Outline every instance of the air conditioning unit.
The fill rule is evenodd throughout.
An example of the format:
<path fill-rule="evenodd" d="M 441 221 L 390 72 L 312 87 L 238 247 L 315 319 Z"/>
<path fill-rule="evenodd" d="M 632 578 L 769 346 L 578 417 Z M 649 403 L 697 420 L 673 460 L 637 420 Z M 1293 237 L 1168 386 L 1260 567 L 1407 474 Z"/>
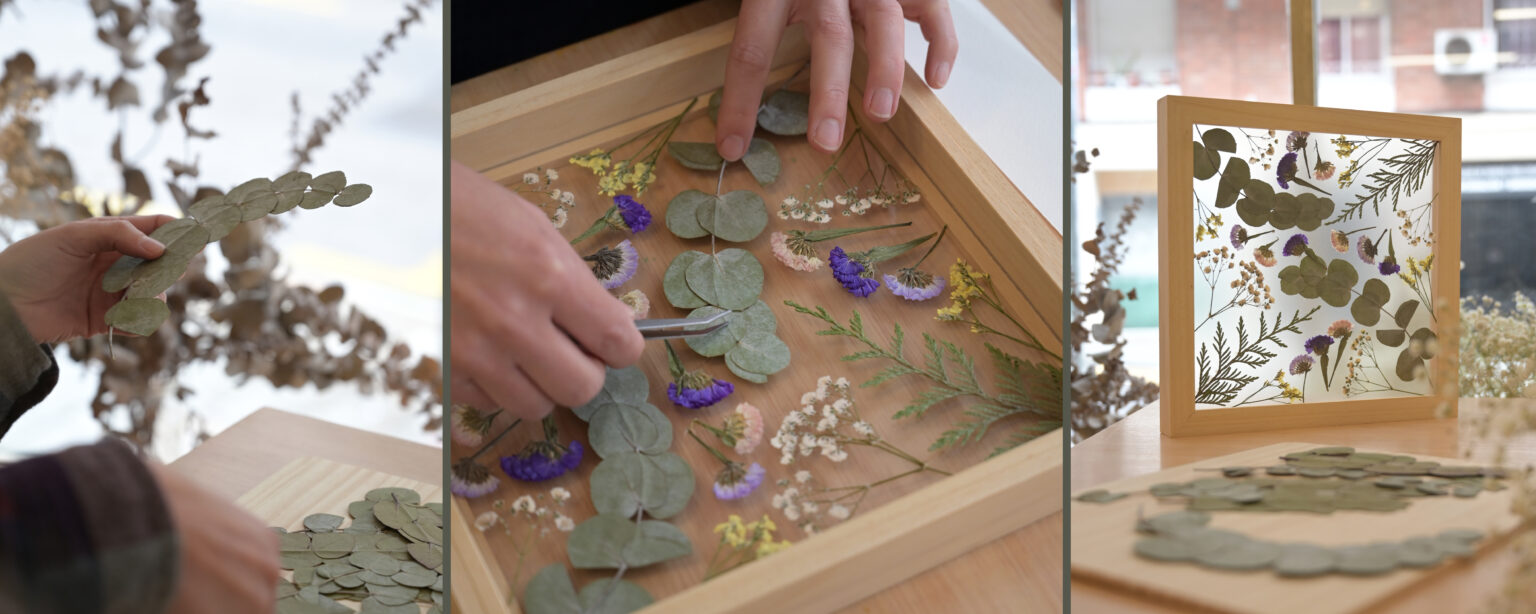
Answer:
<path fill-rule="evenodd" d="M 1436 72 L 1443 75 L 1472 75 L 1488 73 L 1497 67 L 1497 35 L 1493 29 L 1468 28 L 1453 28 L 1451 29 L 1436 29 L 1434 39 L 1434 64 Z"/>

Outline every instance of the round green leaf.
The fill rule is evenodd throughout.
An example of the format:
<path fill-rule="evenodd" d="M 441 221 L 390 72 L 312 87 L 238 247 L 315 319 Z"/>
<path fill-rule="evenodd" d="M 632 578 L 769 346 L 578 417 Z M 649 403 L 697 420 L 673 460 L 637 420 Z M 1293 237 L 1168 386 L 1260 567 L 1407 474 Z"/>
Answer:
<path fill-rule="evenodd" d="M 774 334 L 760 331 L 744 337 L 728 355 L 728 359 L 744 370 L 763 375 L 769 375 L 777 372 L 788 366 L 790 359 L 790 351 L 787 345 Z"/>
<path fill-rule="evenodd" d="M 686 251 L 677 255 L 669 265 L 664 275 L 663 283 L 664 291 L 669 303 L 680 309 L 692 309 L 706 305 L 705 301 L 690 288 L 686 276 L 689 269 L 696 261 L 709 259 L 709 255 L 696 251 Z"/>
<path fill-rule="evenodd" d="M 149 299 L 154 298 L 168 289 L 184 275 L 187 267 L 196 255 L 208 242 L 209 233 L 206 228 L 199 225 L 193 225 L 166 244 L 165 251 L 160 258 L 142 263 L 129 273 L 133 280 L 127 286 L 125 297 L 131 299 Z"/>
<path fill-rule="evenodd" d="M 759 235 L 766 227 L 768 220 L 766 207 L 761 197 L 754 192 L 743 190 L 736 190 L 723 195 L 713 204 L 699 207 L 697 213 L 699 226 L 722 240 L 739 243 L 749 241 Z"/>
<path fill-rule="evenodd" d="M 768 379 L 766 375 L 753 372 L 742 368 L 736 361 L 732 354 L 728 353 L 726 356 L 726 363 L 729 369 L 740 378 L 746 381 L 759 384 L 763 384 L 767 383 Z"/>
<path fill-rule="evenodd" d="M 206 216 L 197 219 L 209 233 L 209 242 L 219 241 L 228 235 L 242 220 L 242 212 L 238 207 L 228 204 L 209 211 Z"/>
<path fill-rule="evenodd" d="M 636 367 L 632 366 L 621 369 L 608 368 L 603 387 L 593 399 L 584 405 L 574 408 L 573 412 L 584 421 L 590 420 L 595 413 L 604 406 L 611 404 L 632 406 L 644 404 L 649 395 L 649 382 L 643 371 Z"/>
<path fill-rule="evenodd" d="M 1250 179 L 1250 169 L 1246 161 L 1234 156 L 1228 160 L 1223 170 L 1216 194 L 1215 207 L 1222 208 L 1230 206 L 1236 202 L 1240 192 Z"/>
<path fill-rule="evenodd" d="M 270 213 L 277 204 L 277 195 L 273 190 L 273 184 L 271 180 L 266 178 L 256 178 L 243 183 L 229 191 L 225 197 L 227 202 L 239 208 L 242 221 L 251 221 L 262 217 Z"/>
<path fill-rule="evenodd" d="M 803 135 L 807 133 L 809 97 L 807 93 L 779 90 L 770 95 L 760 106 L 758 114 L 758 125 L 769 132 L 783 136 Z"/>
<path fill-rule="evenodd" d="M 303 519 L 303 526 L 310 531 L 320 533 L 327 533 L 337 531 L 346 520 L 342 517 L 337 515 L 325 513 L 316 513 L 308 516 Z"/>
<path fill-rule="evenodd" d="M 340 171 L 332 171 L 312 178 L 309 184 L 310 189 L 298 206 L 305 209 L 316 209 L 330 202 L 346 185 L 346 181 L 344 173 Z"/>
<path fill-rule="evenodd" d="M 630 518 L 599 514 L 577 526 L 568 539 L 567 548 L 572 566 L 578 569 L 612 569 L 624 566 L 636 568 L 688 555 L 691 551 L 691 544 L 685 535 L 675 527 L 665 522 L 650 520 L 637 523 Z"/>
<path fill-rule="evenodd" d="M 1195 179 L 1202 181 L 1209 179 L 1216 174 L 1219 160 L 1219 154 L 1215 152 L 1209 152 L 1199 141 L 1192 142 L 1193 158 L 1193 174 Z"/>
<path fill-rule="evenodd" d="M 703 237 L 709 234 L 699 223 L 698 216 L 699 207 L 707 203 L 712 205 L 715 199 L 713 195 L 697 190 L 690 189 L 679 193 L 668 203 L 666 213 L 666 223 L 668 228 L 675 236 L 685 239 L 690 239 Z"/>
<path fill-rule="evenodd" d="M 301 171 L 292 171 L 273 181 L 273 188 L 277 195 L 277 202 L 271 212 L 275 214 L 284 213 L 298 206 L 302 201 L 309 183 L 312 177 L 309 173 Z"/>
<path fill-rule="evenodd" d="M 528 614 L 583 614 L 585 609 L 579 601 L 569 576 L 563 564 L 555 563 L 542 568 L 529 582 L 524 590 L 524 608 Z"/>
<path fill-rule="evenodd" d="M 775 181 L 781 170 L 781 162 L 775 147 L 771 142 L 760 138 L 753 138 L 748 150 L 744 155 L 741 160 L 761 186 L 766 186 Z"/>
<path fill-rule="evenodd" d="M 715 357 L 723 355 L 735 346 L 738 339 L 735 332 L 738 327 L 739 314 L 733 313 L 723 318 L 728 322 L 727 326 L 711 333 L 701 336 L 685 337 L 684 341 L 695 353 L 707 357 Z M 688 314 L 689 319 L 711 317 L 725 310 L 714 306 L 705 306 L 694 310 Z"/>
<path fill-rule="evenodd" d="M 1399 347 L 1407 340 L 1407 334 L 1405 330 L 1401 329 L 1377 329 L 1376 334 L 1377 340 L 1389 347 Z"/>
<path fill-rule="evenodd" d="M 696 170 L 718 171 L 726 161 L 720 156 L 714 143 L 694 142 L 674 142 L 667 143 L 668 151 L 675 160 L 685 167 Z"/>
<path fill-rule="evenodd" d="M 636 452 L 652 454 L 666 451 L 672 443 L 673 435 L 671 422 L 653 405 L 646 403 L 637 405 L 625 405 L 609 404 L 602 407 L 591 416 L 588 437 L 594 451 L 602 458 Z"/>
<path fill-rule="evenodd" d="M 1279 231 L 1295 227 L 1300 211 L 1300 207 L 1294 195 L 1284 192 L 1274 194 L 1274 201 L 1270 216 L 1270 224 Z"/>
<path fill-rule="evenodd" d="M 153 298 L 123 299 L 105 313 L 105 321 L 110 327 L 141 336 L 153 334 L 169 316 L 169 310 L 164 302 Z"/>
<path fill-rule="evenodd" d="M 591 492 L 594 506 L 600 514 L 608 514 L 629 519 L 643 509 L 648 517 L 663 519 L 679 513 L 691 497 L 694 487 L 693 471 L 680 456 L 669 451 L 654 455 L 634 453 L 619 454 L 605 458 L 591 474 Z"/>
<path fill-rule="evenodd" d="M 1356 298 L 1351 306 L 1351 314 L 1355 321 L 1364 326 L 1374 326 L 1380 319 L 1383 307 L 1390 298 L 1390 288 L 1378 278 L 1371 278 L 1364 283 L 1360 295 Z"/>
<path fill-rule="evenodd" d="M 760 300 L 744 311 L 740 312 L 739 317 L 734 320 L 732 330 L 738 340 L 753 332 L 775 333 L 777 321 L 772 309 L 765 303 Z"/>
<path fill-rule="evenodd" d="M 1404 349 L 1399 354 L 1396 362 L 1395 375 L 1404 382 L 1415 381 L 1418 370 L 1426 364 L 1423 359 L 1413 355 L 1409 349 Z"/>
<path fill-rule="evenodd" d="M 146 260 L 126 255 L 118 258 L 103 275 L 102 282 L 103 290 L 110 293 L 114 293 L 124 290 L 133 279 L 131 274 L 134 269 Z"/>
<path fill-rule="evenodd" d="M 332 203 L 340 207 L 349 207 L 354 206 L 364 201 L 370 197 L 372 192 L 372 187 L 368 184 L 357 183 L 347 186 L 338 192 Z"/>
<path fill-rule="evenodd" d="M 1394 321 L 1399 327 L 1404 329 L 1408 328 L 1420 304 L 1418 300 L 1407 300 L 1399 306 L 1394 315 Z"/>
<path fill-rule="evenodd" d="M 641 587 L 629 581 L 603 578 L 592 582 L 585 586 L 578 597 L 581 605 L 580 614 L 627 614 L 643 609 L 653 603 L 653 598 Z"/>
<path fill-rule="evenodd" d="M 1204 132 L 1201 137 L 1205 147 L 1211 150 L 1232 153 L 1236 153 L 1236 141 L 1234 136 L 1227 130 L 1220 128 L 1212 128 Z"/>
<path fill-rule="evenodd" d="M 715 257 L 695 261 L 689 268 L 686 276 L 688 285 L 699 297 L 709 303 L 726 309 L 739 310 L 746 309 L 756 302 L 761 292 L 763 283 L 763 270 L 759 262 L 747 251 L 735 248 L 721 250 Z"/>

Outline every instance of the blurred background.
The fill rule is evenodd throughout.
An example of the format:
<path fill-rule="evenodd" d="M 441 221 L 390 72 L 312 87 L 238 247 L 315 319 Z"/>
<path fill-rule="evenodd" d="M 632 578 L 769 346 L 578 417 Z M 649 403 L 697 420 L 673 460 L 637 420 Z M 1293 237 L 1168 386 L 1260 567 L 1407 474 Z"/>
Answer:
<path fill-rule="evenodd" d="M 1536 246 L 1528 239 L 1536 223 L 1536 34 L 1536 0 L 1315 0 L 1317 95 L 1319 106 L 1461 117 L 1462 123 L 1462 247 L 1461 296 L 1499 300 L 1504 325 L 1518 325 L 1525 336 L 1536 324 L 1530 311 L 1514 307 L 1517 293 L 1529 297 L 1536 286 Z M 1123 233 L 1124 256 L 1108 285 L 1138 298 L 1124 302 L 1123 359 L 1127 372 L 1155 383 L 1158 375 L 1157 203 L 1156 101 L 1167 94 L 1284 103 L 1291 103 L 1289 0 L 1076 0 L 1070 45 L 1075 147 L 1085 151 L 1092 171 L 1077 175 L 1073 190 L 1075 245 L 1091 239 L 1100 221 L 1113 226 L 1132 202 L 1141 206 Z M 1466 334 L 1463 339 L 1462 392 L 1519 394 L 1529 383 L 1529 371 L 1494 391 L 1469 378 Z M 1078 251 L 1071 277 L 1082 289 L 1101 263 Z M 1463 322 L 1483 322 L 1468 310 L 1464 303 Z M 1089 343 L 1091 352 L 1106 346 Z"/>
<path fill-rule="evenodd" d="M 0 128 L 23 126 L 21 141 L 0 147 L 11 187 L 0 190 L 0 246 L 62 221 L 46 213 L 55 209 L 67 217 L 125 208 L 172 215 L 199 188 L 227 189 L 254 177 L 274 178 L 296 167 L 314 174 L 341 169 L 350 181 L 372 184 L 373 197 L 358 207 L 296 210 L 254 225 L 209 248 L 172 294 L 173 325 L 147 341 L 118 339 L 111 358 L 102 339 L 56 349 L 61 379 L 51 396 L 23 417 L 0 444 L 0 460 L 49 451 L 114 432 L 169 462 L 258 408 L 271 407 L 436 445 L 442 316 L 442 5 L 432 0 L 384 3 L 361 0 L 225 0 L 218 2 L 0 0 L 0 56 L 8 61 Z M 28 149 L 52 171 L 40 185 L 17 186 Z M 191 103 L 189 121 L 178 116 L 182 103 Z M 32 102 L 22 100 L 29 71 Z M 109 153 L 120 138 L 121 162 Z M 134 96 L 127 96 L 118 81 L 130 82 Z M 68 157 L 62 170 L 54 153 Z"/>

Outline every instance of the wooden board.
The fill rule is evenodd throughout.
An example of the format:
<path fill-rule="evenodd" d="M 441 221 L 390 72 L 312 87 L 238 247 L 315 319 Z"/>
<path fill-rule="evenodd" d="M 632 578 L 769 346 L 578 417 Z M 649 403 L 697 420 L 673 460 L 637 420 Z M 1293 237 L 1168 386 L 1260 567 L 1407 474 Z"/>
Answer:
<path fill-rule="evenodd" d="M 423 501 L 442 500 L 442 487 L 320 458 L 296 458 L 238 498 L 235 503 L 271 525 L 292 531 L 303 530 L 303 519 L 313 513 L 331 513 L 350 519 L 347 510 L 348 504 L 362 499 L 367 492 L 382 487 L 401 487 L 413 489 L 421 494 Z M 429 606 L 421 603 L 420 610 L 425 612 Z M 291 577 L 292 572 L 283 571 L 284 577 Z M 348 605 L 356 602 L 344 601 Z"/>
<path fill-rule="evenodd" d="M 1322 614 L 1356 612 L 1388 598 L 1429 575 L 1459 563 L 1451 562 L 1429 570 L 1400 570 L 1369 578 L 1330 576 L 1307 579 L 1285 579 L 1268 572 L 1226 572 L 1207 570 L 1191 564 L 1153 562 L 1133 555 L 1137 512 L 1147 516 L 1183 509 L 1182 500 L 1161 502 L 1144 491 L 1154 483 L 1187 481 L 1213 474 L 1195 469 L 1228 466 L 1265 466 L 1276 464 L 1282 454 L 1319 447 L 1309 443 L 1280 443 L 1092 487 L 1133 494 L 1107 505 L 1072 501 L 1072 579 L 1106 583 L 1136 596 L 1229 612 L 1276 614 L 1302 612 Z M 1450 528 L 1472 528 L 1485 531 L 1489 537 L 1479 545 L 1483 550 L 1519 525 L 1519 518 L 1510 511 L 1515 488 L 1483 493 L 1474 498 L 1438 497 L 1415 499 L 1408 509 L 1391 513 L 1340 511 L 1327 515 L 1300 513 L 1213 513 L 1211 526 L 1279 540 L 1310 541 L 1323 545 L 1347 545 L 1431 535 Z M 1456 459 L 1416 455 L 1419 459 L 1451 464 L 1466 464 Z"/>

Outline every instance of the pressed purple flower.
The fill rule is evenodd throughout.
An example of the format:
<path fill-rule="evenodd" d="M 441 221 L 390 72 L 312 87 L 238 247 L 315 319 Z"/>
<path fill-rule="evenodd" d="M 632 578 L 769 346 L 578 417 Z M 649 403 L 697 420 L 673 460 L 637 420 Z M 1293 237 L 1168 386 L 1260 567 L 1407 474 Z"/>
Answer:
<path fill-rule="evenodd" d="M 603 247 L 593 254 L 583 258 L 592 263 L 592 269 L 594 274 L 606 289 L 612 290 L 628 282 L 634 275 L 638 268 L 639 258 L 637 251 L 627 238 L 614 247 Z"/>
<path fill-rule="evenodd" d="M 1392 256 L 1388 256 L 1381 261 L 1378 265 L 1379 273 L 1384 276 L 1396 274 L 1400 272 L 1401 268 Z"/>
<path fill-rule="evenodd" d="M 1279 161 L 1277 165 L 1277 182 L 1280 188 L 1284 189 L 1288 189 L 1290 181 L 1294 180 L 1297 172 L 1297 163 L 1298 155 L 1293 152 L 1284 155 Z"/>
<path fill-rule="evenodd" d="M 880 284 L 876 281 L 866 276 L 867 267 L 847 254 L 841 247 L 834 247 L 829 255 L 829 267 L 835 279 L 849 292 L 859 297 L 867 297 L 875 292 Z"/>
<path fill-rule="evenodd" d="M 1310 132 L 1304 131 L 1293 131 L 1287 136 L 1286 145 L 1287 151 L 1294 152 L 1301 150 L 1305 147 L 1310 136 Z"/>
<path fill-rule="evenodd" d="M 613 198 L 615 205 L 624 225 L 633 233 L 639 233 L 647 228 L 652 219 L 651 215 L 644 205 L 627 195 L 618 195 Z"/>
<path fill-rule="evenodd" d="M 453 465 L 451 472 L 452 476 L 450 489 L 453 494 L 469 498 L 480 497 L 495 491 L 499 487 L 500 481 L 491 471 L 470 459 L 465 459 Z"/>
<path fill-rule="evenodd" d="M 1292 375 L 1301 375 L 1310 371 L 1314 364 L 1314 360 L 1309 354 L 1300 354 L 1291 361 L 1288 372 Z"/>
<path fill-rule="evenodd" d="M 1248 239 L 1247 229 L 1243 226 L 1234 224 L 1230 232 L 1230 241 L 1234 249 L 1243 249 Z"/>
<path fill-rule="evenodd" d="M 884 277 L 886 286 L 895 294 L 910 301 L 924 301 L 938 296 L 945 288 L 946 280 L 915 268 L 902 268 L 897 275 L 886 274 Z"/>
<path fill-rule="evenodd" d="M 733 393 L 735 387 L 729 382 L 712 378 L 701 372 L 694 371 L 686 374 L 678 381 L 668 383 L 667 396 L 674 404 L 691 409 L 699 409 L 713 405 L 723 400 Z"/>
<path fill-rule="evenodd" d="M 715 496 L 721 500 L 733 500 L 743 498 L 760 486 L 764 478 L 765 471 L 759 463 L 754 462 L 748 467 L 744 467 L 740 464 L 735 462 L 727 462 L 716 478 L 713 487 Z"/>
<path fill-rule="evenodd" d="M 1321 357 L 1334 342 L 1334 337 L 1325 334 L 1315 336 L 1309 339 L 1305 343 L 1305 347 L 1307 351 Z"/>
<path fill-rule="evenodd" d="M 509 476 L 522 481 L 542 481 L 561 476 L 578 466 L 583 456 L 583 447 L 579 441 L 572 441 L 564 446 L 547 440 L 533 441 L 518 455 L 501 457 L 501 466 Z"/>
<path fill-rule="evenodd" d="M 1377 246 L 1367 237 L 1361 236 L 1357 243 L 1357 253 L 1363 262 L 1374 265 L 1377 252 Z"/>
<path fill-rule="evenodd" d="M 1282 250 L 1282 255 L 1287 256 L 1295 256 L 1303 254 L 1309 242 L 1307 237 L 1303 234 L 1298 233 L 1288 239 Z"/>

